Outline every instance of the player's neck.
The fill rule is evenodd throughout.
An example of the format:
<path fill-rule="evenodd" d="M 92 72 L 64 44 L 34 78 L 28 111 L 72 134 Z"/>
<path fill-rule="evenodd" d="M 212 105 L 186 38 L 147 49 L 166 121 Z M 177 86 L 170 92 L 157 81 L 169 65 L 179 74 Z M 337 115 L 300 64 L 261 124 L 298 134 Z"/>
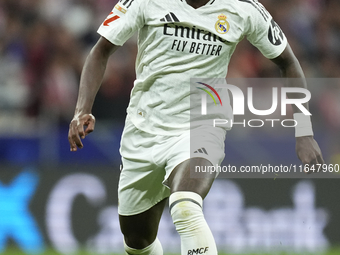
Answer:
<path fill-rule="evenodd" d="M 211 0 L 186 0 L 187 4 L 188 4 L 194 8 L 196 9 L 201 7 L 208 3 Z"/>

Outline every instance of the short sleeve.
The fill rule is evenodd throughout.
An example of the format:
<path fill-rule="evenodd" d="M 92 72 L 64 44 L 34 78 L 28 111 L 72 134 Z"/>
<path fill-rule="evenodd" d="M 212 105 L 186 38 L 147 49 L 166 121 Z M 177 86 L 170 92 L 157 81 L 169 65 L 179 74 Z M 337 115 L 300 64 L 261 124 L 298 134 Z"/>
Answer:
<path fill-rule="evenodd" d="M 104 37 L 112 43 L 116 45 L 121 46 L 139 29 L 144 26 L 144 10 L 145 0 L 120 0 L 115 6 L 111 12 L 101 25 L 97 31 L 100 35 Z"/>
<path fill-rule="evenodd" d="M 248 41 L 260 50 L 263 55 L 267 58 L 272 59 L 277 57 L 283 52 L 287 45 L 287 40 L 282 30 L 262 4 L 261 4 L 256 0 L 250 0 L 251 3 L 249 15 L 250 14 L 248 22 L 249 26 L 247 33 L 247 37 Z"/>

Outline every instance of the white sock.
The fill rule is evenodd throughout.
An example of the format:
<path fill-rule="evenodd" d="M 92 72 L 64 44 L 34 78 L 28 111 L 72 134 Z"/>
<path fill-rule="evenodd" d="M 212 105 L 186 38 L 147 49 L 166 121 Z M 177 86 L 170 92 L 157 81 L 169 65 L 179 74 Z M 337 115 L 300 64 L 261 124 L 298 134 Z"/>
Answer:
<path fill-rule="evenodd" d="M 201 254 L 206 255 L 217 255 L 217 248 L 211 231 L 204 218 L 202 208 L 202 197 L 196 193 L 187 191 L 181 191 L 171 194 L 169 199 L 170 211 L 172 218 L 181 239 L 181 255 L 188 255 Z"/>
<path fill-rule="evenodd" d="M 142 249 L 137 249 L 131 248 L 124 242 L 124 248 L 127 255 L 163 255 L 163 251 L 162 246 L 158 238 L 156 238 L 154 242 L 148 246 Z"/>

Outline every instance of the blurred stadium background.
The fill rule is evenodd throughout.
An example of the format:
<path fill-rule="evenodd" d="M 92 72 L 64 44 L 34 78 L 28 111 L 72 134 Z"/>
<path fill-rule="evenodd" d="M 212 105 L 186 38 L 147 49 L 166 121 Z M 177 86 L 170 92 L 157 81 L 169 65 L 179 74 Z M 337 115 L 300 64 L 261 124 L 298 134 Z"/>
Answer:
<path fill-rule="evenodd" d="M 127 105 L 134 78 L 134 63 L 136 52 L 136 38 L 132 38 L 110 58 L 103 84 L 98 94 L 93 111 L 97 119 L 96 131 L 84 140 L 85 148 L 77 153 L 70 153 L 67 138 L 68 124 L 73 115 L 81 69 L 88 52 L 97 39 L 96 29 L 116 4 L 117 0 L 0 0 L 0 254 L 49 254 L 53 252 L 67 254 L 85 251 L 89 254 L 123 253 L 117 213 L 117 188 L 120 160 L 118 150 Z M 338 174 L 332 178 L 280 179 L 221 179 L 216 182 L 206 200 L 205 213 L 221 252 L 242 253 L 263 253 L 281 254 L 285 252 L 297 254 L 324 253 L 332 249 L 334 254 L 340 254 L 340 250 L 333 250 L 340 245 L 340 188 Z M 340 164 L 340 27 L 340 0 L 261 0 L 286 34 L 308 78 L 320 80 L 309 87 L 312 93 L 311 107 L 316 138 L 319 142 L 327 163 Z M 295 156 L 293 132 L 274 133 L 267 129 L 241 131 L 233 130 L 227 135 L 226 162 L 234 165 L 251 164 L 269 159 L 285 164 L 299 163 Z M 232 59 L 229 69 L 228 78 L 279 77 L 278 69 L 247 42 L 243 41 L 238 47 Z M 167 253 L 179 253 L 179 239 L 172 224 L 169 214 L 166 209 L 161 223 L 159 236 Z"/>

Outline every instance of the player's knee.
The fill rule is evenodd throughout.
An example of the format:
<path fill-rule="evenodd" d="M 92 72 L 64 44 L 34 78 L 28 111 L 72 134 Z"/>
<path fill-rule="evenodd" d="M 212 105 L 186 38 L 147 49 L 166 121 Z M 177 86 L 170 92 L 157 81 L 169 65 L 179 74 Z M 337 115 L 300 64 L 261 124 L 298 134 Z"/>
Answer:
<path fill-rule="evenodd" d="M 152 226 L 148 226 L 144 224 L 138 224 L 136 223 L 137 219 L 130 220 L 129 217 L 120 217 L 120 225 L 122 233 L 124 236 L 125 243 L 130 247 L 138 249 L 144 248 L 150 245 L 155 239 L 157 235 L 157 231 L 153 230 Z M 143 221 L 143 218 L 139 218 L 140 221 Z"/>
<path fill-rule="evenodd" d="M 184 191 L 186 192 L 176 192 L 171 195 L 169 203 L 170 207 L 170 212 L 177 231 L 180 233 L 185 232 L 190 232 L 198 228 L 204 218 L 202 210 L 202 200 L 201 196 L 194 192 L 190 192 Z"/>
<path fill-rule="evenodd" d="M 144 248 L 151 244 L 152 242 L 153 241 L 149 242 L 151 241 L 147 238 L 141 236 L 131 235 L 124 235 L 125 243 L 130 247 L 138 249 Z"/>
<path fill-rule="evenodd" d="M 156 239 L 151 242 L 148 241 L 150 240 L 145 240 L 144 238 L 144 242 L 142 239 L 134 240 L 137 243 L 133 243 L 135 244 L 139 244 L 143 246 L 132 246 L 134 245 L 126 242 L 128 241 L 125 238 L 124 247 L 126 254 L 133 255 L 163 255 L 163 250 L 160 242 L 157 237 Z M 138 248 L 132 248 L 134 247 L 140 247 Z"/>

